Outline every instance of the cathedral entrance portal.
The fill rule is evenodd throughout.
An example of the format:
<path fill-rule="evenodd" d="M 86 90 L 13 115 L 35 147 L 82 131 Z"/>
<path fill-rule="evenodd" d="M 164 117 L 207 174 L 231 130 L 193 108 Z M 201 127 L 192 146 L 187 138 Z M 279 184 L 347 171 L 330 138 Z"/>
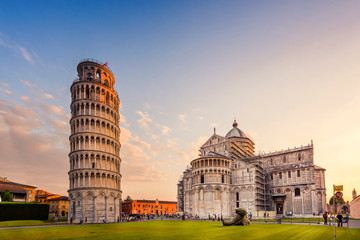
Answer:
<path fill-rule="evenodd" d="M 284 202 L 285 204 L 286 195 L 284 194 L 274 194 L 273 196 L 272 194 L 273 203 L 274 201 L 275 210 L 277 215 L 283 215 L 284 213 Z"/>
<path fill-rule="evenodd" d="M 277 203 L 276 206 L 276 214 L 281 214 L 282 216 L 283 212 L 283 204 L 281 203 Z"/>

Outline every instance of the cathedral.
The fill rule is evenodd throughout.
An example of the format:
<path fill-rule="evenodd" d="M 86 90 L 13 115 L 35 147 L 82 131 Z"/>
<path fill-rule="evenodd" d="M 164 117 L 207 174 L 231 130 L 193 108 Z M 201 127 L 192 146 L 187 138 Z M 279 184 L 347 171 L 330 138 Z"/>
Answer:
<path fill-rule="evenodd" d="M 266 216 L 311 216 L 320 214 L 326 211 L 325 169 L 314 164 L 314 147 L 312 142 L 308 145 L 270 153 L 255 155 L 255 143 L 238 128 L 238 124 L 234 120 L 233 127 L 224 137 L 215 133 L 200 147 L 199 157 L 191 161 L 191 165 L 184 172 L 177 186 L 178 212 L 190 215 L 196 215 L 203 219 L 214 214 L 226 218 L 234 216 L 235 208 L 244 208 L 255 216 L 261 217 Z"/>

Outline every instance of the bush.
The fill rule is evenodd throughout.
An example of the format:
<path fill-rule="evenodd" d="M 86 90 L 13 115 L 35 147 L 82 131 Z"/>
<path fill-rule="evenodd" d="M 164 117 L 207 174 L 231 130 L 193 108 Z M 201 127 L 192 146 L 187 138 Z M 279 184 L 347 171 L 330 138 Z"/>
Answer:
<path fill-rule="evenodd" d="M 0 221 L 17 220 L 44 220 L 48 219 L 49 208 L 49 204 L 24 203 L 5 203 L 1 202 L 0 205 Z"/>
<path fill-rule="evenodd" d="M 3 194 L 2 195 L 2 201 L 5 202 L 11 202 L 13 201 L 13 197 L 9 190 L 5 190 Z"/>
<path fill-rule="evenodd" d="M 66 217 L 60 217 L 58 221 L 61 222 L 67 222 L 68 220 L 68 218 Z"/>

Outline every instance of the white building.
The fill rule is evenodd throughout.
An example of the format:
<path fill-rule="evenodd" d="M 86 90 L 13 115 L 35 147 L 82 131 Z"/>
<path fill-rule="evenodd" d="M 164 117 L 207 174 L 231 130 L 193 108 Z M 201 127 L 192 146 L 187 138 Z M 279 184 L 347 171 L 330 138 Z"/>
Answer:
<path fill-rule="evenodd" d="M 105 65 L 94 60 L 86 59 L 79 63 L 77 67 L 78 77 L 71 86 L 71 97 L 72 95 L 70 124 L 71 128 L 69 161 L 70 159 L 69 184 L 69 220 L 72 218 L 74 222 L 79 222 L 81 218 L 85 221 L 90 222 L 98 222 L 104 218 L 109 222 L 116 222 L 121 213 L 121 197 L 120 150 L 119 105 L 120 103 L 118 95 L 114 89 L 115 79 L 110 69 Z"/>
<path fill-rule="evenodd" d="M 212 214 L 221 215 L 225 218 L 234 216 L 235 208 L 241 207 L 258 216 L 262 216 L 267 211 L 273 211 L 279 215 L 316 215 L 326 211 L 325 169 L 315 166 L 313 158 L 313 144 L 297 148 L 254 156 L 255 143 L 238 128 L 235 120 L 232 129 L 223 137 L 214 133 L 200 148 L 199 158 L 193 160 L 190 167 L 185 170 L 178 184 L 178 212 L 195 215 L 205 218 Z"/>

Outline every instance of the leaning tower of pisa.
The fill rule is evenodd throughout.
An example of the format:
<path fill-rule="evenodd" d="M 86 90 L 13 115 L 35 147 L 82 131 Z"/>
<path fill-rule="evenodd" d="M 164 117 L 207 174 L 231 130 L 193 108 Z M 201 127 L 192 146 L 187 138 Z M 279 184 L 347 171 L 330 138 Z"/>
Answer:
<path fill-rule="evenodd" d="M 121 197 L 120 150 L 119 105 L 120 103 L 118 95 L 114 88 L 115 79 L 111 70 L 104 64 L 92 59 L 85 59 L 80 62 L 77 67 L 78 76 L 71 86 L 71 117 L 70 124 L 71 128 L 69 161 L 70 159 L 69 184 L 69 222 L 72 217 L 74 222 L 79 222 L 81 218 L 89 223 L 102 221 L 105 218 L 107 222 L 115 222 L 120 215 L 121 211 Z"/>

